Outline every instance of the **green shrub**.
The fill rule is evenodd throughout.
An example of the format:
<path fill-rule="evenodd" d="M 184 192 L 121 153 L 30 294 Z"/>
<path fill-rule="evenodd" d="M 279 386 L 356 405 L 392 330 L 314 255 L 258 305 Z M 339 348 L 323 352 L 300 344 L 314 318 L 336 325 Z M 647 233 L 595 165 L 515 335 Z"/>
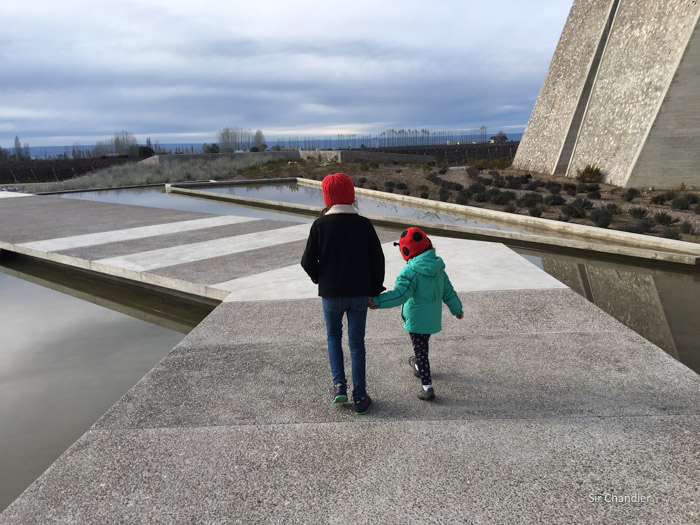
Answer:
<path fill-rule="evenodd" d="M 696 204 L 694 207 L 694 211 L 696 214 L 700 214 L 700 204 Z"/>
<path fill-rule="evenodd" d="M 444 174 L 448 171 L 447 168 L 440 168 L 438 171 L 439 174 Z"/>
<path fill-rule="evenodd" d="M 406 195 L 407 196 L 411 194 L 411 190 L 409 189 L 405 189 L 402 191 L 403 195 Z"/>
<path fill-rule="evenodd" d="M 689 201 L 691 205 L 699 204 L 700 200 L 700 195 L 693 193 L 689 193 L 684 196 L 689 200 Z"/>
<path fill-rule="evenodd" d="M 423 191 L 420 193 L 420 197 L 424 199 L 430 198 L 429 197 L 429 193 L 425 191 Z"/>
<path fill-rule="evenodd" d="M 498 193 L 492 193 L 491 200 L 494 204 L 501 205 L 507 204 L 516 199 L 516 195 L 515 192 L 506 190 L 507 191 L 498 191 Z"/>
<path fill-rule="evenodd" d="M 532 180 L 526 185 L 526 189 L 530 191 L 534 191 L 541 187 L 545 186 L 545 185 L 544 181 L 538 180 Z"/>
<path fill-rule="evenodd" d="M 585 218 L 587 215 L 586 210 L 592 206 L 592 203 L 586 199 L 578 198 L 562 206 L 561 210 L 564 215 L 574 218 Z"/>
<path fill-rule="evenodd" d="M 542 209 L 538 206 L 534 206 L 529 208 L 528 212 L 530 216 L 535 217 L 540 217 L 542 214 Z"/>
<path fill-rule="evenodd" d="M 577 187 L 578 186 L 572 183 L 564 183 L 563 188 L 563 189 L 567 194 L 571 196 L 575 196 L 578 192 Z"/>
<path fill-rule="evenodd" d="M 601 192 L 599 191 L 592 191 L 587 193 L 586 197 L 589 199 L 597 200 L 601 199 Z"/>
<path fill-rule="evenodd" d="M 466 190 L 471 195 L 478 193 L 482 193 L 486 192 L 486 188 L 483 184 L 479 182 L 475 182 L 468 186 Z"/>
<path fill-rule="evenodd" d="M 399 190 L 406 190 L 408 187 L 406 183 L 402 182 L 399 182 L 395 184 L 395 188 Z"/>
<path fill-rule="evenodd" d="M 664 226 L 668 226 L 673 222 L 673 218 L 667 213 L 665 212 L 659 212 L 655 214 L 654 214 L 653 218 L 655 222 Z"/>
<path fill-rule="evenodd" d="M 661 235 L 663 238 L 672 239 L 680 239 L 680 232 L 679 228 L 673 227 L 666 227 L 663 231 Z"/>
<path fill-rule="evenodd" d="M 605 209 L 601 208 L 596 208 L 591 211 L 590 217 L 596 227 L 603 228 L 607 228 L 612 221 L 613 216 L 611 212 Z"/>
<path fill-rule="evenodd" d="M 618 215 L 622 213 L 622 210 L 617 204 L 613 203 L 608 203 L 603 206 L 603 210 L 604 209 L 608 211 L 613 215 Z"/>
<path fill-rule="evenodd" d="M 688 221 L 684 221 L 680 223 L 679 228 L 681 233 L 686 234 L 692 234 L 694 233 L 694 229 L 693 225 L 689 222 Z"/>
<path fill-rule="evenodd" d="M 357 180 L 359 180 L 359 182 L 363 184 L 367 182 L 367 178 L 365 177 L 361 177 Z"/>
<path fill-rule="evenodd" d="M 582 170 L 577 170 L 576 179 L 584 183 L 598 183 L 602 181 L 603 175 L 599 167 L 592 165 L 588 165 Z"/>
<path fill-rule="evenodd" d="M 471 166 L 470 166 L 466 168 L 466 170 L 467 176 L 471 179 L 475 179 L 479 176 L 479 172 L 475 167 Z"/>
<path fill-rule="evenodd" d="M 515 179 L 506 180 L 506 187 L 510 189 L 521 189 L 523 185 L 522 181 L 514 178 Z"/>
<path fill-rule="evenodd" d="M 552 194 L 544 197 L 544 203 L 548 205 L 558 206 L 564 204 L 565 204 L 566 200 L 561 195 L 557 194 Z"/>
<path fill-rule="evenodd" d="M 455 200 L 457 204 L 464 205 L 468 204 L 469 200 L 469 196 L 465 190 L 459 191 L 456 197 Z"/>
<path fill-rule="evenodd" d="M 475 202 L 486 202 L 490 201 L 491 196 L 486 192 L 478 192 L 480 193 L 475 193 L 472 197 Z"/>
<path fill-rule="evenodd" d="M 545 187 L 549 192 L 551 194 L 558 194 L 560 193 L 562 189 L 562 185 L 556 183 L 552 183 L 550 182 L 545 185 Z"/>
<path fill-rule="evenodd" d="M 629 188 L 622 194 L 622 199 L 627 202 L 630 202 L 641 195 L 641 191 L 639 189 L 635 188 Z"/>
<path fill-rule="evenodd" d="M 543 203 L 544 199 L 542 195 L 538 193 L 534 192 L 529 192 L 520 197 L 517 201 L 518 206 L 522 207 L 531 208 L 539 204 Z"/>
<path fill-rule="evenodd" d="M 503 211 L 509 213 L 513 213 L 516 211 L 516 207 L 512 204 L 506 204 L 508 205 L 504 206 Z"/>
<path fill-rule="evenodd" d="M 369 171 L 370 169 L 370 168 L 369 164 L 363 163 L 360 164 L 360 169 L 363 171 Z"/>
<path fill-rule="evenodd" d="M 685 210 L 689 209 L 691 204 L 689 200 L 684 196 L 676 198 L 671 201 L 671 208 L 681 210 Z"/>
<path fill-rule="evenodd" d="M 576 189 L 577 193 L 587 193 L 597 191 L 601 190 L 600 189 L 600 185 L 598 184 L 587 184 L 581 183 L 576 186 Z"/>
<path fill-rule="evenodd" d="M 562 214 L 557 217 L 557 220 L 564 222 L 569 222 L 571 218 L 569 215 Z"/>
<path fill-rule="evenodd" d="M 388 189 L 393 189 L 395 186 L 395 182 L 390 180 L 384 183 L 385 188 Z"/>
<path fill-rule="evenodd" d="M 648 215 L 648 211 L 644 208 L 640 207 L 629 208 L 629 213 L 632 217 L 636 219 L 640 219 L 644 218 Z"/>
<path fill-rule="evenodd" d="M 663 205 L 666 202 L 674 198 L 676 194 L 672 191 L 668 191 L 654 196 L 649 200 L 653 204 Z"/>

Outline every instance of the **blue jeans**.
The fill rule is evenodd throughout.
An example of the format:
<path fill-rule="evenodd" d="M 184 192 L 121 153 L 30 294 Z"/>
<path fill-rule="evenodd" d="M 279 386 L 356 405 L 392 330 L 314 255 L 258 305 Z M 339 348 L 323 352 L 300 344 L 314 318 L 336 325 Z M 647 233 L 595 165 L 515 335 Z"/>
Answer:
<path fill-rule="evenodd" d="M 347 382 L 345 374 L 342 345 L 342 321 L 344 314 L 347 314 L 348 326 L 348 336 L 351 359 L 353 386 L 352 396 L 357 400 L 366 397 L 365 358 L 365 345 L 364 341 L 368 303 L 368 296 L 356 296 L 358 297 L 322 298 L 324 315 L 326 323 L 329 361 L 334 384 Z"/>

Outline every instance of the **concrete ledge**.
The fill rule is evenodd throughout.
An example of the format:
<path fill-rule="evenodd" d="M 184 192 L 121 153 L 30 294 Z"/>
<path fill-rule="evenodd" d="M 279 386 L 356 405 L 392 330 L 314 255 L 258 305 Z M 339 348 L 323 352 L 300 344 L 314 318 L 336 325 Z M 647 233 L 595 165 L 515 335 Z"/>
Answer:
<path fill-rule="evenodd" d="M 612 242 L 621 245 L 644 249 L 687 254 L 700 256 L 700 245 L 669 239 L 665 239 L 631 233 L 557 221 L 553 220 L 520 215 L 463 205 L 428 200 L 415 197 L 401 195 L 362 188 L 356 188 L 355 193 L 359 196 L 364 196 L 371 199 L 385 201 L 470 219 L 485 219 L 492 223 L 524 229 L 535 232 L 551 232 L 563 235 L 567 238 L 597 242 Z M 322 182 L 303 178 L 297 178 L 297 183 L 306 186 L 320 188 Z"/>
<path fill-rule="evenodd" d="M 480 209 L 466 206 L 434 202 L 416 198 L 357 188 L 356 194 L 370 198 L 392 202 L 430 210 L 472 219 L 481 218 L 511 226 L 527 227 L 534 221 L 543 221 L 555 224 L 559 232 L 566 232 L 570 229 L 575 232 L 585 231 L 587 240 L 580 240 L 457 226 L 411 219 L 410 223 L 423 229 L 428 233 L 438 234 L 442 236 L 504 243 L 510 246 L 543 249 L 554 247 L 576 253 L 596 252 L 604 255 L 695 266 L 700 265 L 700 246 L 673 240 L 650 238 L 642 235 L 606 230 L 596 233 L 597 228 Z M 319 217 L 321 207 L 274 201 L 188 189 L 174 184 L 168 184 L 165 189 L 167 193 L 252 207 L 268 209 L 280 212 L 313 217 Z M 363 214 L 377 226 L 400 230 L 406 227 L 407 219 L 394 219 L 379 215 Z M 315 187 L 320 186 L 320 182 L 298 179 L 300 183 Z M 489 212 L 488 216 L 472 215 L 473 210 L 480 212 Z M 497 216 L 498 221 L 491 219 Z"/>
<path fill-rule="evenodd" d="M 136 271 L 114 267 L 62 254 L 37 250 L 0 241 L 0 250 L 4 250 L 69 267 L 139 284 L 169 293 L 180 294 L 184 297 L 197 300 L 202 300 L 208 303 L 223 301 L 230 292 L 210 286 L 203 285 L 150 273 Z"/>

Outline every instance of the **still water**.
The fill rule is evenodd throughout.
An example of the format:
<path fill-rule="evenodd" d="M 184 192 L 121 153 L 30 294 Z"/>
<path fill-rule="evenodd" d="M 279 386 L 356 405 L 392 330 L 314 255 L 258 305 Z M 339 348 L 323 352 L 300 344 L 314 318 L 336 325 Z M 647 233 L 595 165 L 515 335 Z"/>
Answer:
<path fill-rule="evenodd" d="M 270 185 L 266 184 L 245 186 L 222 186 L 196 189 L 203 191 L 297 204 L 323 206 L 322 189 L 289 183 Z M 358 197 L 356 200 L 358 208 L 361 213 L 441 223 L 467 227 L 526 233 L 526 232 L 499 225 L 452 216 L 447 214 L 413 208 L 393 203 Z"/>
<path fill-rule="evenodd" d="M 212 309 L 208 306 L 185 304 L 136 289 L 125 289 L 123 284 L 96 281 L 88 276 L 75 277 L 72 272 L 52 267 L 40 268 L 32 261 L 20 261 L 10 255 L 0 258 L 0 317 L 3 331 L 0 349 L 0 500 L 0 511 L 6 507 L 161 359 Z"/>

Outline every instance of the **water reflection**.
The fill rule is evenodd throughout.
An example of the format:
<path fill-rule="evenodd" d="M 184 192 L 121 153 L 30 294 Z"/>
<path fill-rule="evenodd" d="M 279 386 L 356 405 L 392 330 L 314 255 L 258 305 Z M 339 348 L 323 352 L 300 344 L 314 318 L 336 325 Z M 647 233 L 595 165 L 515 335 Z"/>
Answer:
<path fill-rule="evenodd" d="M 700 314 L 700 272 L 694 269 L 674 271 L 567 256 L 517 249 L 521 254 L 540 259 L 541 268 L 647 339 L 696 372 L 700 374 L 700 338 L 698 334 L 698 322 Z"/>
<path fill-rule="evenodd" d="M 202 191 L 284 202 L 292 204 L 319 206 L 323 205 L 322 189 L 291 183 L 285 184 L 270 184 L 237 186 L 215 186 L 197 189 Z M 472 227 L 515 232 L 528 233 L 500 225 L 482 222 L 416 208 L 409 207 L 394 203 L 359 197 L 356 199 L 359 212 L 374 215 L 379 215 Z"/>
<path fill-rule="evenodd" d="M 18 278 L 3 272 L 18 272 L 15 268 L 0 265 L 0 316 L 2 320 L 3 334 L 0 352 L 0 512 L 8 505 L 71 445 L 104 413 L 180 341 L 182 334 Z M 176 314 L 170 321 L 183 328 L 188 322 Z M 107 302 L 118 304 L 120 299 L 106 297 Z"/>
<path fill-rule="evenodd" d="M 311 222 L 312 219 L 267 211 L 255 208 L 232 205 L 221 203 L 167 195 L 163 186 L 157 187 L 135 188 L 81 192 L 62 194 L 61 197 L 75 199 L 133 205 L 184 211 L 191 211 L 224 215 L 234 215 L 267 219 L 300 222 Z"/>

